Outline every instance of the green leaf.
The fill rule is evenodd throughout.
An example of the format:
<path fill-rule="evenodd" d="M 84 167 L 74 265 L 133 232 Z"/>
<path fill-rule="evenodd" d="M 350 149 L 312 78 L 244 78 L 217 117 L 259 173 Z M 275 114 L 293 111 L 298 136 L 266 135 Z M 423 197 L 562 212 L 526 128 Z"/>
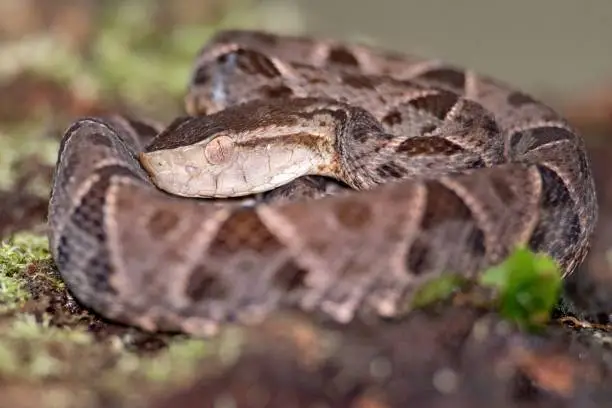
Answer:
<path fill-rule="evenodd" d="M 554 260 L 545 254 L 536 254 L 524 248 L 519 248 L 499 265 L 488 269 L 481 277 L 479 281 L 482 285 L 493 287 L 498 291 L 499 295 L 498 299 L 500 312 L 504 317 L 514 321 L 524 328 L 533 329 L 549 321 L 551 311 L 557 302 L 561 288 L 562 276 L 560 269 Z"/>

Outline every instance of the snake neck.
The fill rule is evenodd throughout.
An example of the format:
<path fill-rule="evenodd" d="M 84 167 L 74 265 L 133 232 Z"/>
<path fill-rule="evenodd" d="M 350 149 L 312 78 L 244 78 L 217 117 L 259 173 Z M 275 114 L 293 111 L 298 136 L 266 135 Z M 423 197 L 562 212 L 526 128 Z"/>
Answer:
<path fill-rule="evenodd" d="M 365 110 L 358 108 L 352 108 L 348 113 L 347 118 L 342 125 L 338 127 L 335 143 L 337 166 L 337 172 L 334 176 L 356 190 L 366 190 L 399 177 L 405 174 L 408 162 L 406 158 L 399 156 L 397 152 L 398 147 L 407 138 L 407 136 L 387 133 L 378 120 Z"/>

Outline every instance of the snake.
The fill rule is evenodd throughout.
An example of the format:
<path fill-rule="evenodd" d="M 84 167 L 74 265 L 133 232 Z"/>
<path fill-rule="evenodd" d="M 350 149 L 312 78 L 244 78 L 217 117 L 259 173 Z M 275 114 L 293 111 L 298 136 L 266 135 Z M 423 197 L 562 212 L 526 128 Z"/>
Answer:
<path fill-rule="evenodd" d="M 472 279 L 522 247 L 552 257 L 566 278 L 586 257 L 597 218 L 597 198 L 583 138 L 557 111 L 523 91 L 494 78 L 442 60 L 415 56 L 371 45 L 329 38 L 280 34 L 254 30 L 222 30 L 213 35 L 196 54 L 184 101 L 185 111 L 165 125 L 153 119 L 119 113 L 79 118 L 69 125 L 61 138 L 48 208 L 48 234 L 53 261 L 69 290 L 80 303 L 107 319 L 149 331 L 177 331 L 195 335 L 210 335 L 227 323 L 250 324 L 286 307 L 317 314 L 341 323 L 368 316 L 393 319 L 407 312 L 418 288 L 430 280 L 453 272 Z"/>

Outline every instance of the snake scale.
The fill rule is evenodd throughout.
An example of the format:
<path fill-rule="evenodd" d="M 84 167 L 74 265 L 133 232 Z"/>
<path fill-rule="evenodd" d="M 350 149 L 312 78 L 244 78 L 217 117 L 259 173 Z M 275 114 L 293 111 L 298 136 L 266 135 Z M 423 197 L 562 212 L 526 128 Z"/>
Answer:
<path fill-rule="evenodd" d="M 53 258 L 66 284 L 79 301 L 105 317 L 150 331 L 180 331 L 196 335 L 210 334 L 223 322 L 253 323 L 281 307 L 294 307 L 345 322 L 359 315 L 397 317 L 422 282 L 446 272 L 459 272 L 469 277 L 503 260 L 517 245 L 552 255 L 567 276 L 584 259 L 596 220 L 597 206 L 594 185 L 583 140 L 558 113 L 526 94 L 491 78 L 436 60 L 424 59 L 363 45 L 254 31 L 228 30 L 217 33 L 198 53 L 185 100 L 187 114 L 164 127 L 154 121 L 119 115 L 80 118 L 69 126 L 61 141 L 49 206 L 48 227 Z M 266 174 L 260 177 L 267 185 L 258 190 L 250 176 L 261 171 L 262 163 L 254 159 L 256 171 L 242 168 L 229 179 L 242 178 L 254 194 L 231 198 L 232 187 L 219 174 L 210 179 L 221 198 L 191 198 L 199 193 L 182 183 L 177 196 L 163 186 L 193 178 L 190 165 L 177 165 L 180 174 L 154 179 L 138 158 L 197 145 L 200 156 L 213 164 L 223 163 L 238 146 L 282 167 L 282 175 Z"/>

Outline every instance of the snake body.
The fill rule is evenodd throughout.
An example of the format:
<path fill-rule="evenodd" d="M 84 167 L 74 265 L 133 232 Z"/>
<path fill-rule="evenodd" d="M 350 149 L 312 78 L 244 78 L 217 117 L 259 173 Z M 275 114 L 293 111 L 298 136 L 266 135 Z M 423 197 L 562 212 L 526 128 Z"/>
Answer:
<path fill-rule="evenodd" d="M 284 36 L 252 31 L 222 31 L 209 41 L 198 54 L 186 99 L 188 114 L 164 128 L 150 121 L 123 116 L 78 119 L 66 130 L 60 146 L 49 207 L 49 232 L 51 251 L 60 273 L 76 298 L 103 316 L 147 330 L 177 330 L 194 334 L 208 334 L 225 321 L 252 322 L 285 305 L 323 314 L 345 323 L 360 313 L 387 316 L 399 315 L 421 282 L 449 271 L 471 276 L 503 260 L 517 245 L 552 255 L 567 276 L 585 258 L 596 219 L 597 206 L 593 180 L 582 138 L 552 109 L 524 93 L 488 77 L 444 63 L 333 40 Z M 152 183 L 159 181 L 145 170 L 138 157 L 215 140 L 219 134 L 241 138 L 243 146 L 273 145 L 269 160 L 283 154 L 298 162 L 301 152 L 327 157 L 324 162 L 302 167 L 271 189 L 244 199 L 193 199 L 166 193 Z M 212 157 L 223 158 L 224 150 L 214 149 Z M 240 172 L 249 186 L 249 169 Z"/>

